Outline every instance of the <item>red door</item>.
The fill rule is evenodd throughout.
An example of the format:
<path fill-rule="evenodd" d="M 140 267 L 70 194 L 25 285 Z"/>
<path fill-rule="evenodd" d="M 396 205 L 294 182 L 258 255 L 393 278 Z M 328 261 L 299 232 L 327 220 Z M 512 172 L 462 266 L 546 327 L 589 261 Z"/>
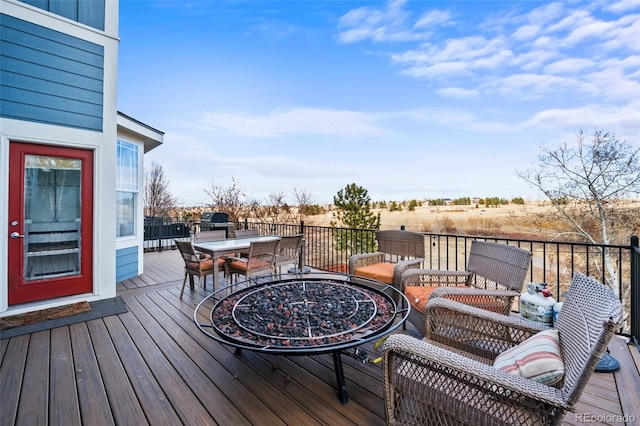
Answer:
<path fill-rule="evenodd" d="M 8 301 L 10 305 L 89 292 L 93 291 L 92 262 L 93 208 L 93 151 L 87 150 L 17 142 L 11 142 L 9 159 L 8 288 Z"/>

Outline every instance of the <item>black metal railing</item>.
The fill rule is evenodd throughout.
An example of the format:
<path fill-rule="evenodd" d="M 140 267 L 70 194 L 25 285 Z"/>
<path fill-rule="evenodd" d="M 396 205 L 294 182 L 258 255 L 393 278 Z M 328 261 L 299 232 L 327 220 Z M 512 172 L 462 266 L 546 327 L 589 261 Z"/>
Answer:
<path fill-rule="evenodd" d="M 185 222 L 169 217 L 144 217 L 144 249 L 156 249 L 156 244 L 159 251 L 166 247 L 174 247 L 174 238 L 190 238 L 190 226 Z"/>
<path fill-rule="evenodd" d="M 639 345 L 640 335 L 640 246 L 639 239 L 636 235 L 631 238 L 631 281 L 630 298 L 631 302 L 630 309 L 630 335 L 636 345 Z"/>

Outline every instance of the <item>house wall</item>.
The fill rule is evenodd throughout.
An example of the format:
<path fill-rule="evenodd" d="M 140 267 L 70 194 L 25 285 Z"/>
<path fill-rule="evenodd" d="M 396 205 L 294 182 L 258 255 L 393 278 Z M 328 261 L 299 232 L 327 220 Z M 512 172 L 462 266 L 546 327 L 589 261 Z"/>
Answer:
<path fill-rule="evenodd" d="M 26 117 L 15 113 L 10 103 L 3 103 L 0 113 L 0 223 L 8 224 L 8 169 L 9 141 L 14 140 L 94 150 L 94 224 L 93 253 L 94 289 L 92 294 L 75 296 L 30 304 L 9 307 L 7 299 L 7 252 L 8 232 L 7 225 L 0 227 L 0 313 L 12 314 L 69 303 L 80 300 L 93 300 L 115 296 L 116 277 L 115 270 L 116 241 L 114 229 L 115 217 L 115 178 L 117 127 L 117 107 L 116 102 L 117 82 L 118 34 L 118 1 L 108 1 L 104 3 L 104 31 L 27 4 L 13 0 L 0 0 L 2 24 L 27 21 L 44 34 L 61 33 L 57 40 L 84 40 L 102 51 L 102 104 L 97 109 L 101 124 L 94 117 L 86 122 L 72 119 L 80 113 L 70 106 L 66 112 L 71 113 L 55 122 L 49 119 L 56 114 L 48 113 Z M 30 103 L 64 103 L 65 91 L 37 95 Z M 33 55 L 31 44 L 27 46 L 13 46 L 14 54 L 20 57 Z M 82 63 L 87 54 L 77 52 L 68 54 L 67 61 Z M 5 71 L 1 68 L 3 85 L 5 81 Z M 91 52 L 94 60 L 101 55 Z M 1 87 L 3 100 L 6 87 Z M 75 104 L 71 98 L 69 105 Z"/>
<path fill-rule="evenodd" d="M 73 127 L 101 132 L 103 127 L 103 81 L 104 47 L 100 45 L 11 16 L 0 13 L 0 30 L 2 34 L 0 41 L 0 61 L 1 65 L 0 84 L 2 88 L 2 96 L 0 100 L 0 116 L 8 118 Z"/>

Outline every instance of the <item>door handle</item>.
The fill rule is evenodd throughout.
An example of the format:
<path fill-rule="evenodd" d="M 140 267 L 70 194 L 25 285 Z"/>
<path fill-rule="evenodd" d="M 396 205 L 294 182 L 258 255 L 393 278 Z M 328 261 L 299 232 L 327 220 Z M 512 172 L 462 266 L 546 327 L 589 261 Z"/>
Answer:
<path fill-rule="evenodd" d="M 22 235 L 17 232 L 12 232 L 10 235 L 10 237 L 14 239 L 19 238 L 24 238 L 24 235 Z"/>

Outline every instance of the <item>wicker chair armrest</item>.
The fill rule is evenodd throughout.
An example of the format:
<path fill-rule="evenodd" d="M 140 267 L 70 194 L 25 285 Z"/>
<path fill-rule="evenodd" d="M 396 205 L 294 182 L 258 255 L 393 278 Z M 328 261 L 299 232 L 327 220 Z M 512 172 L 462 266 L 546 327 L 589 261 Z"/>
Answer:
<path fill-rule="evenodd" d="M 431 294 L 429 300 L 441 297 L 449 299 L 504 315 L 509 315 L 511 311 L 513 300 L 521 294 L 519 292 L 507 290 L 480 290 L 475 288 L 463 287 L 441 287 L 434 290 Z"/>
<path fill-rule="evenodd" d="M 407 269 L 402 276 L 402 289 L 406 286 L 459 286 L 466 285 L 471 274 L 470 272 L 464 271 L 454 271 L 438 270 L 420 269 L 416 268 L 414 269 Z"/>
<path fill-rule="evenodd" d="M 349 270 L 349 274 L 353 275 L 355 273 L 355 269 L 358 267 L 366 266 L 384 262 L 385 258 L 385 254 L 381 252 L 376 252 L 374 253 L 368 253 L 358 254 L 352 255 L 349 259 L 348 264 Z"/>
<path fill-rule="evenodd" d="M 424 258 L 411 258 L 413 259 L 408 259 L 397 262 L 394 267 L 393 282 L 394 287 L 401 291 L 403 290 L 402 281 L 403 274 L 407 271 L 415 269 L 420 268 L 424 261 Z"/>
<path fill-rule="evenodd" d="M 185 261 L 189 262 L 198 263 L 202 260 L 204 260 L 204 258 L 200 256 L 200 253 L 195 254 L 197 255 L 191 254 L 183 254 L 183 257 Z"/>
<path fill-rule="evenodd" d="M 507 316 L 445 298 L 439 297 L 434 299 L 430 299 L 426 306 L 424 317 L 424 330 L 425 338 L 456 349 L 485 359 L 492 363 L 497 355 L 517 345 L 540 331 L 550 329 L 547 326 L 515 316 Z"/>
<path fill-rule="evenodd" d="M 411 401 L 419 401 L 420 406 L 417 410 L 433 411 L 441 418 L 448 415 L 453 420 L 474 418 L 476 424 L 487 424 L 511 422 L 533 424 L 567 411 L 570 407 L 563 402 L 561 390 L 538 383 L 494 368 L 490 366 L 407 335 L 395 334 L 386 340 L 383 347 L 383 368 L 386 415 L 392 425 L 404 407 L 396 407 L 396 403 L 402 404 L 402 398 L 406 397 Z M 419 418 L 423 415 L 429 417 L 427 413 L 412 413 Z M 400 391 L 396 392 L 396 386 L 401 387 Z M 490 411 L 487 404 L 491 400 Z"/>

